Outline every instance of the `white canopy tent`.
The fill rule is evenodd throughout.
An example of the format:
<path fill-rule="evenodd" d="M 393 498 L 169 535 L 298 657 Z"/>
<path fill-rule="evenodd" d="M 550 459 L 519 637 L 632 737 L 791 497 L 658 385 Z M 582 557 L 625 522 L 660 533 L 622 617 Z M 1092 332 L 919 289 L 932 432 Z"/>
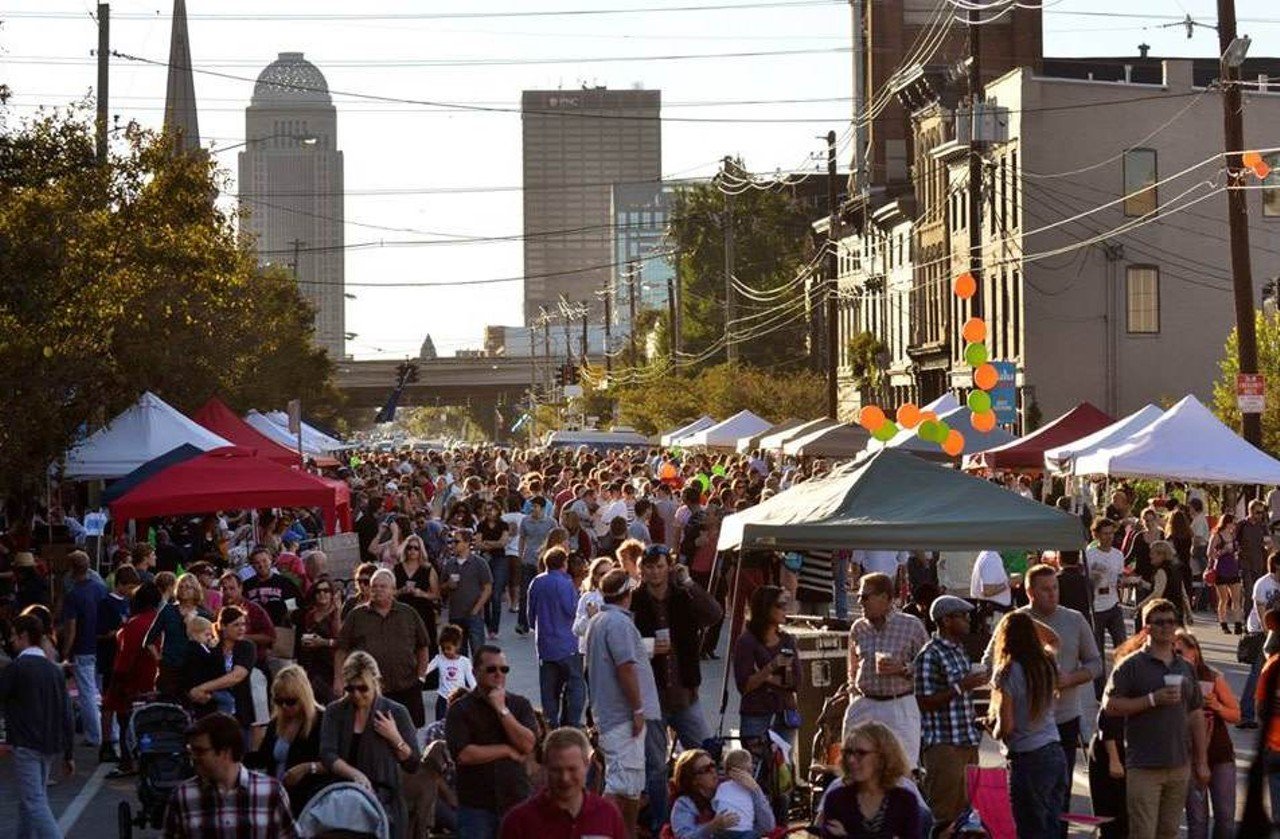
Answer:
<path fill-rule="evenodd" d="M 135 404 L 114 418 L 109 423 L 69 450 L 66 456 L 65 477 L 76 480 L 93 480 L 118 478 L 128 474 L 144 464 L 184 444 L 189 444 L 203 451 L 232 445 L 228 441 L 190 419 L 150 392 L 145 392 Z"/>
<path fill-rule="evenodd" d="M 783 444 L 782 449 L 785 455 L 796 457 L 810 456 L 842 459 L 855 457 L 863 451 L 869 438 L 869 433 L 859 425 L 849 424 L 834 424 L 816 430 L 797 438 L 793 438 Z"/>
<path fill-rule="evenodd" d="M 736 445 L 737 452 L 741 454 L 748 453 L 759 447 L 763 438 L 770 434 L 781 433 L 802 425 L 805 421 L 794 418 L 789 418 L 773 426 L 764 431 L 739 438 Z"/>
<path fill-rule="evenodd" d="M 263 414 L 252 409 L 243 417 L 247 423 L 264 435 L 294 450 L 298 449 L 298 442 L 297 437 L 285 428 L 278 425 Z M 304 434 L 302 445 L 302 451 L 308 456 L 318 456 L 325 453 L 313 443 L 309 442 Z"/>
<path fill-rule="evenodd" d="M 1051 474 L 1069 475 L 1074 473 L 1076 460 L 1106 448 L 1118 445 L 1160 418 L 1164 412 L 1154 405 L 1148 404 L 1137 411 L 1093 433 L 1067 444 L 1045 450 L 1044 457 L 1046 471 Z"/>
<path fill-rule="evenodd" d="M 738 438 L 767 431 L 773 424 L 748 410 L 742 410 L 721 422 L 681 438 L 680 445 L 687 447 L 702 447 L 716 449 L 735 449 Z"/>
<path fill-rule="evenodd" d="M 1212 483 L 1280 485 L 1280 462 L 1252 446 L 1223 424 L 1195 397 L 1188 395 L 1153 422 L 1126 439 L 1075 459 L 1074 474 L 1154 479 L 1195 483 Z"/>
<path fill-rule="evenodd" d="M 345 447 L 343 443 L 316 429 L 303 420 L 301 427 L 304 447 L 309 444 L 324 452 L 329 452 L 341 449 Z M 264 415 L 275 424 L 288 431 L 289 419 L 287 413 L 280 411 L 272 411 Z"/>
<path fill-rule="evenodd" d="M 841 424 L 833 420 L 823 418 L 809 421 L 788 429 L 777 432 L 771 432 L 760 439 L 758 447 L 768 452 L 781 452 L 787 442 L 823 429 L 834 427 Z"/>
<path fill-rule="evenodd" d="M 681 438 L 713 426 L 717 423 L 713 418 L 707 415 L 703 415 L 692 422 L 675 430 L 661 436 L 660 441 L 662 447 L 676 445 Z"/>

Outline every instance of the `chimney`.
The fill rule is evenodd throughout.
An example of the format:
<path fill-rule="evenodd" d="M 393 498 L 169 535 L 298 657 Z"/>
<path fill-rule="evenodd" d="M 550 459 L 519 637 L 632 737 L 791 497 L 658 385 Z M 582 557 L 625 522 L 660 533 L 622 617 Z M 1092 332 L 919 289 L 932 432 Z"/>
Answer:
<path fill-rule="evenodd" d="M 1145 43 L 1141 43 L 1138 47 L 1141 59 L 1147 59 L 1150 49 L 1150 45 Z"/>

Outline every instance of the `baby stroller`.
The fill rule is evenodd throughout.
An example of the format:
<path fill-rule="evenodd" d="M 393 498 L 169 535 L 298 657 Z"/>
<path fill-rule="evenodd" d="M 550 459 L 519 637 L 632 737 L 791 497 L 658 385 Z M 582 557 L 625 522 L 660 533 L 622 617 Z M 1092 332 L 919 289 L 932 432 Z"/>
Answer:
<path fill-rule="evenodd" d="M 296 821 L 298 836 L 302 839 L 332 839 L 345 838 L 390 839 L 390 821 L 382 805 L 372 792 L 353 783 L 343 782 L 330 785 L 317 792 L 302 810 Z"/>
<path fill-rule="evenodd" d="M 194 774 L 186 749 L 185 732 L 191 724 L 191 717 L 184 708 L 170 703 L 155 702 L 137 708 L 132 712 L 126 734 L 126 746 L 134 757 L 138 772 L 137 786 L 139 809 L 135 818 L 128 802 L 119 802 L 117 816 L 120 839 L 130 839 L 134 827 L 160 829 L 168 802 L 175 788 Z"/>

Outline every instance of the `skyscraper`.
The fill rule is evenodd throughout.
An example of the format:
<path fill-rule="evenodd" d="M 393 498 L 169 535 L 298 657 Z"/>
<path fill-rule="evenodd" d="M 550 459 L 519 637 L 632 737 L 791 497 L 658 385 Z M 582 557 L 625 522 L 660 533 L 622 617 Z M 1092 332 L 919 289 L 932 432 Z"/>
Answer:
<path fill-rule="evenodd" d="M 258 76 L 250 106 L 246 110 L 246 146 L 239 156 L 239 194 L 241 210 L 248 215 L 243 228 L 254 237 L 260 262 L 290 267 L 304 296 L 315 306 L 315 341 L 335 360 L 345 357 L 343 185 L 343 156 L 336 143 L 336 115 L 323 74 L 300 53 L 284 52 Z"/>
<path fill-rule="evenodd" d="M 573 303 L 589 303 L 597 314 L 603 307 L 595 292 L 606 290 L 613 276 L 615 258 L 612 207 L 612 186 L 620 184 L 657 184 L 661 177 L 660 90 L 590 88 L 564 91 L 525 91 L 522 96 L 524 249 L 524 312 L 526 324 L 536 317 L 541 307 L 555 311 L 562 297 Z"/>

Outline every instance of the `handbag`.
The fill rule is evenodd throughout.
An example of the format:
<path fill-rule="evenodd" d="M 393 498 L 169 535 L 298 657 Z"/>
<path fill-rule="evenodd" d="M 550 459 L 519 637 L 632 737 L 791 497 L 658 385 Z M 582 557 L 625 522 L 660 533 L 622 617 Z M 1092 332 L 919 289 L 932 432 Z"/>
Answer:
<path fill-rule="evenodd" d="M 1216 569 L 1208 568 L 1203 573 L 1203 580 L 1205 585 L 1210 586 L 1216 586 L 1217 582 L 1217 576 Z"/>
<path fill-rule="evenodd" d="M 1266 632 L 1249 632 L 1242 636 L 1238 643 L 1236 656 L 1239 663 L 1252 665 L 1258 660 L 1262 653 Z"/>

